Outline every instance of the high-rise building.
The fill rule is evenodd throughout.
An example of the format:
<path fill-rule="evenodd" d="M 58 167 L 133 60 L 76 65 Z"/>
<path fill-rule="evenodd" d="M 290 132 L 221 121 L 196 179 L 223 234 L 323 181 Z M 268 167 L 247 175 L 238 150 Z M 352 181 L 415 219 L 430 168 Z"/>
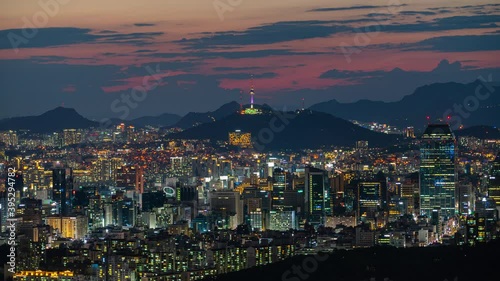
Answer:
<path fill-rule="evenodd" d="M 28 190 L 32 194 L 40 190 L 45 190 L 49 188 L 50 184 L 50 176 L 48 179 L 46 176 L 46 171 L 41 165 L 40 161 L 33 161 L 27 168 L 24 172 L 24 186 L 26 186 Z"/>
<path fill-rule="evenodd" d="M 457 189 L 457 194 L 459 209 L 459 214 L 464 216 L 471 215 L 475 209 L 474 207 L 475 199 L 475 194 L 473 186 L 469 183 L 470 184 L 463 184 L 458 186 Z"/>
<path fill-rule="evenodd" d="M 8 192 L 6 191 L 0 191 L 0 232 L 4 232 L 8 229 L 6 228 L 8 224 L 7 219 L 9 218 L 8 203 Z"/>
<path fill-rule="evenodd" d="M 362 141 L 357 141 L 356 144 L 356 149 L 360 150 L 361 149 L 366 149 L 370 146 L 369 145 L 368 141 L 366 141 L 360 140 Z"/>
<path fill-rule="evenodd" d="M 57 229 L 63 238 L 78 239 L 83 239 L 88 232 L 88 224 L 87 217 L 83 216 L 71 216 L 69 217 L 65 216 L 61 217 L 57 216 L 58 217 L 46 217 L 46 224 L 50 226 L 54 229 Z"/>
<path fill-rule="evenodd" d="M 296 229 L 297 227 L 297 223 L 295 213 L 295 211 L 284 211 L 278 210 L 274 211 L 274 210 L 270 212 L 270 229 L 272 230 L 283 231 L 287 231 L 290 229 Z"/>
<path fill-rule="evenodd" d="M 52 170 L 52 185 L 53 183 L 52 192 L 52 200 L 56 202 L 57 208 L 56 214 L 63 216 L 67 216 L 71 211 L 71 196 L 73 189 L 73 172 L 71 168 L 63 168 L 57 167 Z"/>
<path fill-rule="evenodd" d="M 97 194 L 89 198 L 89 205 L 87 211 L 88 211 L 89 227 L 92 230 L 94 230 L 101 227 L 104 227 L 104 219 L 103 206 L 101 198 L 101 196 Z"/>
<path fill-rule="evenodd" d="M 113 207 L 113 217 L 114 225 L 121 226 L 126 226 L 128 227 L 135 226 L 137 214 L 137 207 L 135 203 L 132 199 L 128 198 L 114 198 L 112 203 Z"/>
<path fill-rule="evenodd" d="M 275 169 L 273 174 L 272 191 L 272 209 L 275 210 L 283 210 L 288 206 L 285 206 L 285 200 L 284 195 L 286 188 L 286 172 L 281 169 Z"/>
<path fill-rule="evenodd" d="M 415 132 L 414 127 L 406 127 L 408 128 L 404 129 L 404 136 L 407 138 L 415 138 Z"/>
<path fill-rule="evenodd" d="M 113 207 L 112 203 L 108 203 L 110 202 L 104 204 L 103 212 L 104 218 L 104 226 L 112 225 L 114 224 L 113 217 Z"/>
<path fill-rule="evenodd" d="M 329 185 L 327 181 L 328 178 L 325 171 L 323 170 L 311 167 L 307 167 L 305 173 L 306 176 L 305 181 L 305 204 L 306 212 L 309 218 L 310 224 L 324 224 L 326 221 L 326 216 L 331 215 L 330 193 L 330 189 Z"/>
<path fill-rule="evenodd" d="M 237 146 L 243 148 L 251 148 L 252 146 L 252 142 L 251 133 L 244 133 L 240 131 L 242 130 L 237 130 L 234 132 L 230 132 L 229 135 L 229 141 L 230 145 Z"/>
<path fill-rule="evenodd" d="M 118 187 L 134 187 L 137 192 L 141 194 L 144 193 L 144 172 L 142 167 L 137 165 L 133 166 L 127 165 L 117 169 L 116 177 L 116 183 Z"/>
<path fill-rule="evenodd" d="M 0 142 L 2 142 L 6 144 L 8 146 L 17 146 L 18 144 L 18 137 L 15 131 L 7 131 L 5 132 L 1 132 L 0 135 Z"/>
<path fill-rule="evenodd" d="M 106 182 L 110 181 L 115 182 L 118 169 L 123 166 L 123 160 L 120 158 L 112 158 L 110 159 L 106 157 L 100 157 L 93 163 L 92 168 L 92 173 L 93 177 L 96 182 Z"/>
<path fill-rule="evenodd" d="M 416 214 L 415 206 L 416 199 L 418 196 L 419 192 L 419 188 L 418 183 L 406 182 L 401 185 L 401 189 L 400 190 L 401 196 L 407 203 L 407 208 L 405 212 L 407 214 L 412 214 L 410 215 Z"/>
<path fill-rule="evenodd" d="M 499 206 L 500 208 L 500 153 L 499 153 L 493 163 L 493 167 L 491 172 L 490 175 L 490 180 L 488 190 L 488 197 L 494 200 L 498 208 Z"/>
<path fill-rule="evenodd" d="M 79 143 L 81 139 L 81 134 L 75 129 L 64 129 L 63 134 L 64 141 L 64 145 L 67 146 Z"/>
<path fill-rule="evenodd" d="M 476 201 L 476 210 L 475 215 L 477 230 L 477 242 L 488 242 L 499 237 L 496 236 L 496 223 L 499 219 L 498 215 L 498 211 L 495 203 L 491 198 L 483 198 L 480 200 Z"/>
<path fill-rule="evenodd" d="M 228 191 L 220 191 L 216 192 L 210 192 L 209 196 L 210 206 L 213 212 L 218 213 L 220 216 L 221 220 L 224 220 L 223 225 L 228 227 L 232 229 L 236 228 L 239 224 L 243 223 L 243 203 L 238 192 Z"/>
<path fill-rule="evenodd" d="M 458 210 L 455 198 L 456 194 L 457 173 L 456 168 L 456 151 L 457 147 L 455 137 L 448 124 L 429 124 L 422 137 L 420 152 L 421 156 L 420 173 L 420 210 L 421 214 L 431 217 L 432 213 L 438 211 L 440 219 L 450 217 L 456 214 Z"/>
<path fill-rule="evenodd" d="M 382 197 L 381 182 L 362 182 L 358 184 L 357 201 L 357 209 L 356 216 L 358 222 L 368 222 L 375 223 L 375 219 L 378 211 L 382 204 Z"/>
<path fill-rule="evenodd" d="M 19 208 L 18 210 L 21 214 L 23 219 L 23 223 L 31 222 L 33 226 L 34 226 L 38 225 L 42 223 L 42 200 L 32 199 L 28 198 L 24 198 L 22 199 L 21 200 L 21 204 L 19 204 Z"/>

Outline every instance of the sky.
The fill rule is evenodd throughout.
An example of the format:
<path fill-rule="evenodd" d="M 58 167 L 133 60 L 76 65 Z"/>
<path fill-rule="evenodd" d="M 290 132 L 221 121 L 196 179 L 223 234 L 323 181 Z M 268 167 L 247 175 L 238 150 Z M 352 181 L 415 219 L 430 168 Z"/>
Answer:
<path fill-rule="evenodd" d="M 248 103 L 250 86 L 255 86 L 255 103 L 266 103 L 277 108 L 295 108 L 333 99 L 343 102 L 353 102 L 363 99 L 382 101 L 396 101 L 413 92 L 417 87 L 438 82 L 454 82 L 467 83 L 491 75 L 496 82 L 500 75 L 500 5 L 499 1 L 425 0 L 340 1 L 322 0 L 106 0 L 47 0 L 33 1 L 1 0 L 0 8 L 0 118 L 40 114 L 58 106 L 73 108 L 86 117 L 93 119 L 108 117 L 128 119 L 165 113 L 183 114 L 213 110 L 230 101 Z"/>

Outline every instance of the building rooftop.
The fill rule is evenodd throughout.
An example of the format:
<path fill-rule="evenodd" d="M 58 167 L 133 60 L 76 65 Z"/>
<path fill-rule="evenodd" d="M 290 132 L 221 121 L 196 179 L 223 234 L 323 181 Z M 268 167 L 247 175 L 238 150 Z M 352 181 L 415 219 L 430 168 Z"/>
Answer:
<path fill-rule="evenodd" d="M 450 136 L 455 137 L 449 125 L 450 124 L 429 124 L 426 129 L 423 135 L 424 138 L 430 138 L 444 136 Z"/>

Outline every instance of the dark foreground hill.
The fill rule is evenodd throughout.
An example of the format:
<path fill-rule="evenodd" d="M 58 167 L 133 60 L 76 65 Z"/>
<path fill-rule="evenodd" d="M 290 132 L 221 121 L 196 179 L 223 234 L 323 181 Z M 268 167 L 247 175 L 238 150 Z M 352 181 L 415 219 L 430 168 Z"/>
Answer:
<path fill-rule="evenodd" d="M 303 281 L 307 280 L 316 281 L 368 281 L 372 280 L 381 281 L 470 281 L 490 281 L 498 280 L 498 264 L 497 257 L 500 250 L 500 241 L 497 240 L 487 244 L 470 247 L 442 246 L 421 248 L 400 248 L 384 247 L 364 249 L 358 249 L 349 251 L 341 250 L 328 255 L 324 261 L 318 261 L 312 257 L 298 256 L 280 262 L 265 266 L 257 267 L 227 274 L 221 276 L 204 279 L 206 281 L 233 281 L 237 280 L 244 281 L 256 280 L 261 281 Z"/>

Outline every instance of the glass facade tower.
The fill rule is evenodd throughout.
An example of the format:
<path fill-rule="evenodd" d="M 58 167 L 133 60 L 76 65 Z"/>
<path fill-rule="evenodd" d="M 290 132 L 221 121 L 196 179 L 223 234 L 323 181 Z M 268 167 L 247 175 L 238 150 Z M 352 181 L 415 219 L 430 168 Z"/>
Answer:
<path fill-rule="evenodd" d="M 457 207 L 455 198 L 457 178 L 456 165 L 456 139 L 448 124 L 429 124 L 423 135 L 420 150 L 421 154 L 420 175 L 420 213 L 429 217 L 437 211 L 441 217 L 447 218 L 453 216 L 457 213 Z"/>

